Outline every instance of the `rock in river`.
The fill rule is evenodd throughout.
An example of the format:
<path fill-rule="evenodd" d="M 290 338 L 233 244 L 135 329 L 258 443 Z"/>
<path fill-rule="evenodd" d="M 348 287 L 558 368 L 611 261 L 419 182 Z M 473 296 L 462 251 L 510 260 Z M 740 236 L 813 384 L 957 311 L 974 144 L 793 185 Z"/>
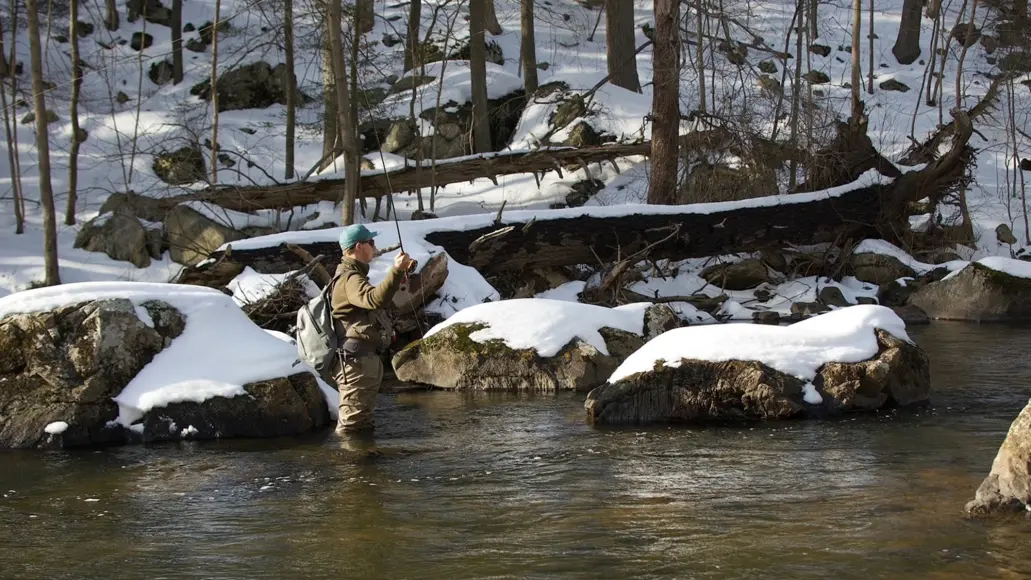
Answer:
<path fill-rule="evenodd" d="M 409 345 L 394 357 L 393 365 L 399 380 L 451 389 L 552 391 L 559 390 L 588 390 L 604 382 L 625 358 L 644 344 L 645 340 L 679 325 L 678 317 L 665 305 L 634 304 L 612 309 L 597 306 L 545 299 L 516 299 L 481 304 L 463 310 L 429 331 L 424 338 Z"/>
<path fill-rule="evenodd" d="M 997 257 L 989 257 L 971 263 L 964 268 L 947 276 L 940 281 L 928 284 L 910 296 L 909 303 L 923 310 L 930 318 L 977 321 L 1031 320 L 1031 264 L 1023 261 Z"/>
<path fill-rule="evenodd" d="M 877 409 L 891 404 L 905 406 L 926 402 L 930 391 L 929 362 L 925 353 L 908 339 L 903 322 L 888 308 L 872 305 L 859 305 L 837 310 L 790 326 L 732 325 L 681 328 L 665 333 L 628 358 L 606 383 L 590 392 L 585 403 L 588 421 L 597 424 L 642 424 L 676 422 L 695 423 L 815 417 L 852 411 Z"/>
<path fill-rule="evenodd" d="M 1012 424 L 1005 439 L 994 460 L 990 473 L 976 492 L 975 499 L 967 504 L 966 511 L 973 515 L 986 515 L 994 513 L 1017 512 L 1031 509 L 1031 400 Z"/>
<path fill-rule="evenodd" d="M 86 283 L 24 291 L 0 298 L 0 438 L 0 447 L 79 447 L 187 438 L 262 437 L 301 433 L 329 424 L 336 396 L 305 365 L 294 366 L 296 348 L 253 325 L 229 297 L 216 290 L 186 285 L 129 283 Z"/>

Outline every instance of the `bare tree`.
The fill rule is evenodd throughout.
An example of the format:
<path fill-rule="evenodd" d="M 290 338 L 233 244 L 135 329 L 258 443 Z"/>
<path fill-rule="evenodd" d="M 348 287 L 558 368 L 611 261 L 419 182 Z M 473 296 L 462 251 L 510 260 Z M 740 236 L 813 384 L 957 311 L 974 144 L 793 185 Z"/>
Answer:
<path fill-rule="evenodd" d="M 355 35 L 356 37 L 361 34 L 365 34 L 373 30 L 375 23 L 374 5 L 373 0 L 355 0 L 354 11 Z"/>
<path fill-rule="evenodd" d="M 421 27 L 421 0 L 411 0 L 406 37 L 406 41 L 404 61 L 404 71 L 412 70 L 417 64 L 417 59 L 421 61 L 421 56 L 417 57 L 417 53 L 421 55 L 422 50 L 419 39 L 419 34 Z"/>
<path fill-rule="evenodd" d="M 330 48 L 336 93 L 336 113 L 338 126 L 340 130 L 340 147 L 343 151 L 345 170 L 345 187 L 342 200 L 342 220 L 344 225 L 354 224 L 354 204 L 357 197 L 360 175 L 358 164 L 358 152 L 355 128 L 352 123 L 349 87 L 347 72 L 343 51 L 341 23 L 342 15 L 341 0 L 330 0 L 328 14 Z"/>
<path fill-rule="evenodd" d="M 25 218 L 24 213 L 24 203 L 21 188 L 20 169 L 16 159 L 17 143 L 16 132 L 12 133 L 12 117 L 4 87 L 0 83 L 0 104 L 3 108 L 3 113 L 8 150 L 8 158 L 13 187 L 13 198 L 15 218 L 15 233 L 20 234 L 24 233 Z M 2 18 L 0 18 L 0 77 L 8 77 L 14 78 L 3 49 L 3 33 Z M 15 13 L 12 12 L 11 19 L 15 21 Z"/>
<path fill-rule="evenodd" d="M 494 0 L 484 0 L 484 18 L 483 23 L 485 30 L 495 36 L 502 34 L 503 30 L 497 18 L 494 2 Z"/>
<path fill-rule="evenodd" d="M 679 76 L 680 66 L 679 27 L 679 0 L 653 0 L 655 23 L 653 57 L 654 62 L 653 85 L 651 171 L 647 201 L 652 204 L 676 204 L 678 152 L 680 118 L 679 111 Z"/>
<path fill-rule="evenodd" d="M 472 124 L 474 153 L 484 153 L 491 150 L 491 140 L 488 109 L 488 102 L 486 82 L 486 52 L 484 22 L 486 16 L 485 5 L 494 0 L 470 0 L 470 60 L 472 92 L 473 120 Z"/>
<path fill-rule="evenodd" d="M 610 83 L 635 92 L 641 92 L 636 60 L 634 17 L 634 3 L 626 0 L 605 0 L 607 65 Z"/>
<path fill-rule="evenodd" d="M 69 4 L 70 9 L 69 20 L 69 34 L 71 47 L 72 80 L 73 78 L 70 100 L 70 116 L 72 128 L 72 135 L 69 156 L 69 173 L 68 194 L 65 215 L 65 224 L 73 226 L 76 222 L 78 164 L 79 151 L 82 140 L 78 111 L 83 75 L 79 53 L 78 26 L 78 0 L 72 0 Z"/>
<path fill-rule="evenodd" d="M 219 30 L 222 8 L 222 0 L 214 0 L 214 23 L 211 28 L 211 154 L 211 185 L 219 182 Z"/>
<path fill-rule="evenodd" d="M 286 69 L 287 82 L 286 95 L 285 176 L 288 180 L 294 178 L 295 135 L 296 125 L 296 96 L 297 84 L 294 67 L 293 6 L 293 0 L 284 0 L 284 34 Z"/>
<path fill-rule="evenodd" d="M 521 48 L 520 57 L 524 78 L 525 91 L 528 97 L 532 96 L 538 86 L 534 23 L 534 0 L 521 0 Z"/>
<path fill-rule="evenodd" d="M 851 89 L 852 99 L 851 110 L 854 116 L 860 110 L 861 104 L 861 100 L 862 80 L 860 64 L 860 45 L 862 22 L 862 0 L 853 0 L 853 16 L 851 74 Z"/>
<path fill-rule="evenodd" d="M 324 104 L 323 127 L 323 152 L 322 159 L 318 166 L 319 171 L 325 169 L 339 155 L 341 138 L 341 129 L 338 123 L 337 102 L 337 96 L 335 84 L 336 73 L 334 63 L 333 48 L 331 40 L 333 28 L 329 16 L 331 1 L 326 1 L 327 9 L 322 46 L 323 98 Z"/>
<path fill-rule="evenodd" d="M 707 109 L 706 102 L 706 89 L 705 74 L 704 51 L 704 28 L 702 0 L 696 0 L 695 4 L 697 23 L 697 64 L 699 84 L 699 111 L 705 113 Z"/>
<path fill-rule="evenodd" d="M 796 5 L 797 25 L 795 29 L 796 47 L 795 69 L 792 86 L 792 97 L 789 129 L 791 147 L 797 149 L 798 141 L 798 123 L 799 111 L 802 95 L 801 78 L 803 42 L 803 31 L 806 26 L 805 21 L 806 13 L 803 4 L 806 0 L 798 0 Z M 791 156 L 789 167 L 789 189 L 793 190 L 797 184 L 797 176 L 798 170 L 796 156 Z"/>
<path fill-rule="evenodd" d="M 900 64 L 908 65 L 916 61 L 921 52 L 920 45 L 921 25 L 923 0 L 904 0 L 898 36 L 892 50 L 893 55 Z"/>
<path fill-rule="evenodd" d="M 44 285 L 51 286 L 60 284 L 58 261 L 56 227 L 56 217 L 51 180 L 46 108 L 44 99 L 43 64 L 41 53 L 41 37 L 39 27 L 39 12 L 36 0 L 26 0 L 26 6 L 30 47 L 33 106 L 35 116 L 40 198 L 43 215 L 45 272 Z"/>
<path fill-rule="evenodd" d="M 119 14 L 117 9 L 116 0 L 105 0 L 106 15 L 104 20 L 106 28 L 111 31 L 116 31 L 119 27 Z"/>
<path fill-rule="evenodd" d="M 962 50 L 957 63 L 956 82 L 956 96 L 955 107 L 958 111 L 963 109 L 962 93 L 963 91 L 962 81 L 963 67 L 968 48 L 971 44 L 967 39 L 972 38 L 975 25 L 976 12 L 978 6 L 979 0 L 973 0 L 972 4 L 970 21 L 965 32 L 962 44 Z"/>
<path fill-rule="evenodd" d="M 868 42 L 869 54 L 868 69 L 868 85 L 867 92 L 872 95 L 874 92 L 874 73 L 875 65 L 874 61 L 875 57 L 874 52 L 874 40 L 876 36 L 874 29 L 874 0 L 869 0 L 869 25 Z"/>
<path fill-rule="evenodd" d="M 182 0 L 173 0 L 171 14 L 171 33 L 173 68 L 173 79 L 174 85 L 182 82 L 184 74 L 183 55 L 182 28 Z"/>

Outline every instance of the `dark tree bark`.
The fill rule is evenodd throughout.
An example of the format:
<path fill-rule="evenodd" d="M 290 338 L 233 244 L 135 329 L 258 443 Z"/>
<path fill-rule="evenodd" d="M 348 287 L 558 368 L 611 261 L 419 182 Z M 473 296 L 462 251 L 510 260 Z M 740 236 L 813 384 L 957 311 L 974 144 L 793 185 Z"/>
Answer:
<path fill-rule="evenodd" d="M 360 171 L 358 165 L 358 152 L 356 132 L 352 122 L 350 99 L 351 98 L 346 65 L 343 50 L 341 23 L 342 11 L 341 0 L 330 0 L 329 15 L 330 39 L 336 95 L 336 115 L 340 130 L 340 145 L 344 155 L 345 175 L 345 186 L 342 198 L 342 224 L 347 225 L 354 223 L 354 207 L 360 180 Z"/>
<path fill-rule="evenodd" d="M 217 156 L 218 150 L 218 126 L 219 120 L 217 74 L 218 54 L 218 44 L 220 21 L 221 0 L 215 0 L 215 11 L 214 22 L 212 30 L 212 62 L 211 79 L 210 83 L 211 87 L 211 98 L 213 113 L 213 123 L 212 128 L 210 160 L 211 170 L 211 181 L 212 185 L 217 184 L 218 160 Z"/>
<path fill-rule="evenodd" d="M 420 59 L 421 50 L 420 41 L 421 19 L 421 0 L 411 0 L 408 21 L 408 26 L 406 36 L 406 40 L 404 62 L 404 71 L 412 70 Z"/>
<path fill-rule="evenodd" d="M 524 78 L 524 87 L 528 98 L 532 97 L 538 86 L 537 65 L 535 47 L 534 14 L 534 0 L 521 0 L 521 59 Z"/>
<path fill-rule="evenodd" d="M 641 89 L 636 62 L 636 56 L 634 18 L 634 3 L 628 0 L 605 0 L 606 24 L 607 65 L 610 83 L 628 90 L 640 93 Z"/>
<path fill-rule="evenodd" d="M 113 31 L 117 30 L 119 27 L 120 19 L 116 4 L 116 0 L 105 0 L 105 12 L 106 12 L 104 21 L 107 29 Z"/>
<path fill-rule="evenodd" d="M 79 125 L 78 108 L 80 98 L 83 73 L 79 53 L 78 26 L 78 0 L 72 0 L 70 4 L 69 23 L 69 33 L 71 48 L 70 54 L 72 66 L 72 87 L 70 99 L 70 116 L 72 128 L 72 137 L 69 155 L 69 180 L 65 216 L 65 225 L 72 225 L 76 224 L 78 159 L 81 142 L 81 130 Z"/>
<path fill-rule="evenodd" d="M 923 0 L 904 0 L 898 36 L 892 49 L 892 53 L 900 64 L 908 65 L 916 61 L 921 54 L 920 43 L 922 12 Z"/>
<path fill-rule="evenodd" d="M 478 153 L 485 153 L 491 151 L 491 139 L 489 122 L 488 101 L 486 83 L 486 43 L 484 26 L 486 14 L 485 5 L 493 0 L 470 0 L 470 60 L 472 92 L 473 118 L 473 152 Z"/>
<path fill-rule="evenodd" d="M 496 36 L 502 34 L 503 30 L 497 18 L 494 4 L 494 0 L 484 0 L 484 28 L 493 35 Z"/>
<path fill-rule="evenodd" d="M 651 204 L 675 204 L 677 200 L 677 174 L 679 143 L 679 75 L 680 69 L 679 24 L 679 0 L 654 0 L 655 23 L 653 56 L 654 60 L 653 87 L 651 173 L 647 200 Z"/>
<path fill-rule="evenodd" d="M 860 46 L 862 23 L 862 0 L 853 0 L 853 18 L 852 41 L 851 70 L 851 85 L 852 102 L 851 104 L 852 116 L 856 116 L 856 112 L 861 109 L 861 93 L 862 87 L 860 59 Z"/>
<path fill-rule="evenodd" d="M 31 77 L 36 130 L 36 142 L 38 158 L 38 169 L 41 204 L 43 214 L 45 277 L 43 282 L 47 287 L 60 284 L 58 261 L 56 226 L 56 216 L 51 178 L 46 110 L 44 97 L 45 87 L 43 83 L 43 62 L 41 52 L 41 38 L 39 24 L 39 10 L 36 0 L 26 0 L 31 63 Z"/>
<path fill-rule="evenodd" d="M 286 94 L 285 163 L 285 179 L 289 180 L 294 178 L 296 111 L 296 96 L 297 84 L 294 65 L 293 0 L 284 0 L 284 35 L 287 83 Z"/>
<path fill-rule="evenodd" d="M 340 153 L 341 131 L 338 121 L 334 63 L 332 44 L 330 40 L 333 28 L 330 24 L 328 1 L 323 34 L 322 51 L 323 97 L 324 108 L 323 121 L 323 151 L 322 160 L 318 166 L 319 171 L 324 170 Z"/>
<path fill-rule="evenodd" d="M 184 74 L 182 32 L 182 0 L 173 0 L 172 4 L 171 19 L 171 34 L 172 48 L 173 70 L 173 79 L 174 85 L 182 82 Z"/>

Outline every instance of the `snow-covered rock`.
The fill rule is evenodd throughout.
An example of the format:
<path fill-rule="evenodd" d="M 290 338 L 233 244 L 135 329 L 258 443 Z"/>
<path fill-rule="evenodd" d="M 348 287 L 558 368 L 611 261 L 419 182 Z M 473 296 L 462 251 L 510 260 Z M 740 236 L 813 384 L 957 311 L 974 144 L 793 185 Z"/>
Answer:
<path fill-rule="evenodd" d="M 922 309 L 930 318 L 977 321 L 1031 320 L 1031 264 L 1019 260 L 997 257 L 989 257 L 970 263 L 967 267 L 949 274 L 940 281 L 925 285 L 909 297 L 909 303 Z"/>
<path fill-rule="evenodd" d="M 229 296 L 207 288 L 161 284 L 123 283 L 82 283 L 21 292 L 0 298 L 0 447 L 74 447 L 140 441 L 176 440 L 186 436 L 193 438 L 277 436 L 304 432 L 328 424 L 337 407 L 336 393 L 305 365 L 296 363 L 296 348 L 253 325 Z M 66 426 L 58 431 L 53 425 L 64 422 Z"/>
<path fill-rule="evenodd" d="M 1031 400 L 1011 425 L 1006 438 L 995 457 L 990 473 L 976 492 L 975 499 L 966 505 L 967 512 L 974 515 L 985 515 L 998 512 L 1013 512 L 1027 510 L 1031 504 Z"/>
<path fill-rule="evenodd" d="M 515 299 L 483 304 L 466 308 L 430 330 L 423 339 L 409 345 L 394 357 L 393 366 L 399 380 L 451 389 L 551 391 L 556 390 L 588 390 L 604 382 L 624 359 L 644 344 L 646 338 L 679 325 L 679 317 L 669 307 L 636 304 L 610 309 L 604 307 L 546 299 Z"/>
<path fill-rule="evenodd" d="M 608 383 L 590 392 L 585 403 L 588 420 L 598 424 L 642 424 L 662 422 L 714 422 L 740 420 L 781 419 L 877 409 L 888 404 L 911 405 L 926 401 L 930 391 L 929 362 L 925 353 L 908 339 L 903 322 L 888 308 L 868 304 L 839 309 L 787 327 L 752 325 L 726 325 L 675 329 L 655 338 L 628 358 L 609 378 Z"/>

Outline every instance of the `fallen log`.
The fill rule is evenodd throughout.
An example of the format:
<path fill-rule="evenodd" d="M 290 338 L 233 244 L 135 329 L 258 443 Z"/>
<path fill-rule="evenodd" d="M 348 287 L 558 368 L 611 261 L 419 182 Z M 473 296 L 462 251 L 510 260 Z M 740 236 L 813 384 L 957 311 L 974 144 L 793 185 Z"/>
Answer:
<path fill-rule="evenodd" d="M 432 186 L 439 187 L 475 179 L 515 173 L 536 173 L 557 170 L 561 173 L 569 165 L 579 167 L 625 157 L 651 154 L 650 142 L 635 144 L 606 145 L 588 148 L 575 148 L 526 152 L 501 153 L 486 157 L 480 156 L 452 161 L 438 161 L 436 166 L 409 167 L 384 173 L 363 175 L 359 192 L 363 198 L 378 198 L 388 193 L 411 191 Z M 286 209 L 327 201 L 336 202 L 341 199 L 345 179 L 325 179 L 317 181 L 266 186 L 220 187 L 206 189 L 202 191 L 160 199 L 158 203 L 161 210 L 166 211 L 182 202 L 199 201 L 213 203 L 227 209 L 246 212 L 264 209 Z"/>

